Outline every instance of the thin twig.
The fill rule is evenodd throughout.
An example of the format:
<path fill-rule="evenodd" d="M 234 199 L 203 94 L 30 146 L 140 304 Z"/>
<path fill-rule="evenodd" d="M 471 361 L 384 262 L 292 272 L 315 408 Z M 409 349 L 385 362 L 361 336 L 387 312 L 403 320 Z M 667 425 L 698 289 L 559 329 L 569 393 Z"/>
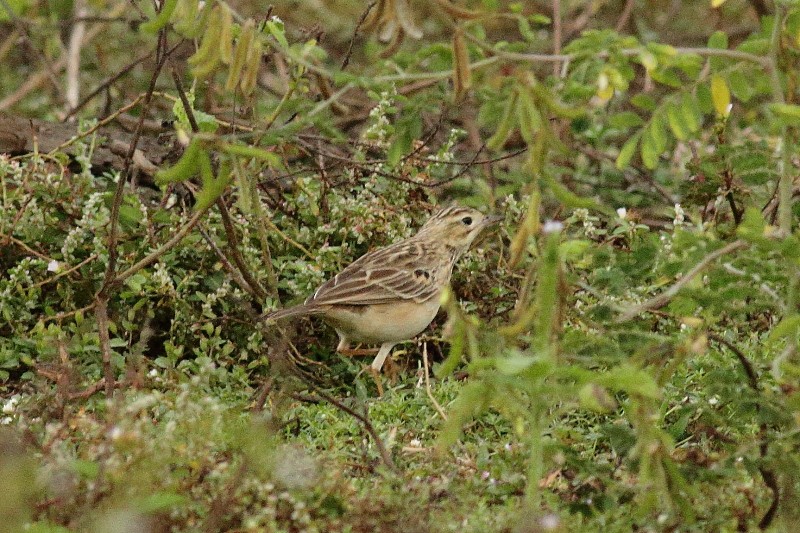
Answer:
<path fill-rule="evenodd" d="M 553 20 L 553 51 L 554 55 L 558 55 L 561 53 L 562 43 L 562 28 L 561 5 L 561 0 L 553 0 L 552 10 Z M 561 66 L 561 62 L 554 62 L 553 67 L 553 74 L 555 77 L 559 77 Z"/>
<path fill-rule="evenodd" d="M 79 101 L 80 91 L 80 54 L 87 23 L 80 19 L 86 15 L 86 0 L 74 0 L 73 9 L 76 22 L 73 24 L 67 51 L 66 80 L 65 96 L 67 107 L 66 111 L 69 113 L 76 107 Z"/>
<path fill-rule="evenodd" d="M 423 342 L 423 355 L 424 377 L 426 392 L 434 407 L 440 416 L 446 422 L 448 418 L 441 406 L 434 396 L 431 389 L 429 375 L 429 366 L 427 348 L 427 342 Z"/>
<path fill-rule="evenodd" d="M 140 103 L 145 96 L 145 94 L 141 94 L 134 99 L 133 101 L 112 113 L 84 132 L 79 133 L 61 144 L 50 151 L 48 155 L 54 155 L 59 152 L 63 151 L 67 147 L 81 139 L 87 137 L 114 120 L 122 114 L 125 113 Z"/>
<path fill-rule="evenodd" d="M 154 262 L 166 252 L 179 243 L 194 227 L 205 213 L 207 209 L 197 211 L 183 227 L 169 240 L 156 250 L 145 257 L 126 270 L 116 276 L 113 281 L 113 285 L 118 285 L 138 271 Z"/>
<path fill-rule="evenodd" d="M 354 44 L 360 29 L 370 12 L 374 7 L 376 2 L 372 1 L 374 2 L 370 2 L 362 14 L 355 28 L 347 50 L 344 58 L 340 67 L 343 72 L 348 65 L 350 60 Z"/>
<path fill-rule="evenodd" d="M 113 75 L 102 82 L 76 105 L 68 111 L 64 118 L 65 120 L 76 113 L 95 97 L 109 87 L 119 79 L 127 74 L 136 66 L 152 56 L 152 52 L 148 52 L 127 65 Z"/>
<path fill-rule="evenodd" d="M 626 0 L 626 3 L 618 20 L 615 27 L 615 31 L 619 33 L 627 26 L 631 16 L 635 2 L 635 0 Z"/>
<path fill-rule="evenodd" d="M 198 227 L 198 230 L 211 249 L 214 251 L 224 268 L 231 276 L 238 285 L 252 296 L 256 297 L 255 293 L 248 283 L 244 279 L 236 268 L 230 263 L 222 250 L 217 245 L 211 237 L 202 227 Z"/>
<path fill-rule="evenodd" d="M 741 240 L 737 240 L 707 255 L 685 275 L 669 288 L 658 295 L 638 305 L 623 313 L 617 318 L 616 322 L 619 323 L 625 322 L 633 318 L 646 311 L 660 308 L 667 304 L 677 293 L 714 261 L 725 255 L 749 246 L 748 242 Z"/>
<path fill-rule="evenodd" d="M 217 206 L 218 206 L 228 242 L 228 249 L 232 258 L 243 278 L 252 289 L 256 297 L 263 302 L 268 297 L 267 293 L 258 281 L 252 274 L 237 245 L 237 236 L 228 210 L 222 198 L 217 199 Z"/>
<path fill-rule="evenodd" d="M 97 258 L 97 254 L 91 254 L 88 258 L 71 268 L 58 273 L 55 275 L 45 280 L 43 280 L 32 285 L 28 288 L 37 288 L 53 282 L 62 277 L 66 276 L 75 271 L 79 269 Z"/>

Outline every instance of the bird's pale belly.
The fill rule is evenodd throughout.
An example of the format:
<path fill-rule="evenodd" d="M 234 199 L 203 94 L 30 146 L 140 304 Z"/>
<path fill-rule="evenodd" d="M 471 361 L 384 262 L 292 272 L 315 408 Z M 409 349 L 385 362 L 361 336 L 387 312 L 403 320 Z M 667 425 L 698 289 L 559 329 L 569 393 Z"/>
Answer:
<path fill-rule="evenodd" d="M 439 298 L 434 298 L 422 304 L 414 302 L 402 302 L 363 306 L 354 306 L 342 307 L 328 310 L 323 316 L 324 320 L 336 329 L 340 334 L 344 334 L 348 340 L 372 344 L 380 344 L 392 341 L 398 342 L 410 339 L 422 332 L 431 322 L 438 312 L 439 306 Z"/>

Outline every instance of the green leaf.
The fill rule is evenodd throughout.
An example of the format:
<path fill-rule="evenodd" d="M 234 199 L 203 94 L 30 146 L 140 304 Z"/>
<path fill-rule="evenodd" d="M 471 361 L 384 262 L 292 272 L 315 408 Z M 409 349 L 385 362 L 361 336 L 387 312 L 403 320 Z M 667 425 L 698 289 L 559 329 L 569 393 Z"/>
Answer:
<path fill-rule="evenodd" d="M 155 176 L 156 185 L 163 186 L 169 183 L 185 181 L 191 178 L 197 174 L 199 170 L 199 159 L 200 153 L 205 149 L 200 147 L 200 141 L 195 137 L 190 143 L 174 166 L 168 169 L 163 169 L 158 171 Z"/>
<path fill-rule="evenodd" d="M 559 255 L 563 258 L 566 263 L 572 263 L 582 258 L 591 245 L 591 241 L 583 239 L 571 239 L 561 243 L 559 247 Z"/>
<path fill-rule="evenodd" d="M 752 79 L 750 79 L 745 74 L 738 70 L 729 72 L 728 81 L 731 91 L 736 98 L 741 101 L 746 102 L 752 98 L 756 91 L 755 86 Z"/>
<path fill-rule="evenodd" d="M 72 470 L 81 477 L 87 479 L 92 480 L 96 478 L 100 471 L 100 465 L 96 462 L 86 460 L 76 459 L 72 461 L 71 466 Z"/>
<path fill-rule="evenodd" d="M 628 111 L 623 112 L 611 116 L 608 121 L 609 125 L 614 128 L 623 129 L 641 126 L 644 122 L 642 118 L 638 114 Z"/>
<path fill-rule="evenodd" d="M 779 103 L 772 103 L 767 106 L 769 110 L 783 119 L 793 124 L 800 122 L 800 105 Z"/>
<path fill-rule="evenodd" d="M 716 31 L 709 37 L 708 42 L 708 48 L 721 49 L 728 49 L 728 38 L 727 34 L 721 31 Z"/>
<path fill-rule="evenodd" d="M 648 131 L 654 142 L 654 146 L 658 154 L 663 153 L 667 146 L 669 140 L 667 132 L 667 124 L 662 111 L 653 115 L 648 128 Z"/>
<path fill-rule="evenodd" d="M 657 82 L 670 87 L 677 88 L 681 87 L 684 85 L 683 81 L 673 69 L 665 69 L 651 72 L 652 79 Z"/>
<path fill-rule="evenodd" d="M 703 115 L 697 100 L 691 93 L 685 93 L 681 99 L 680 110 L 682 115 L 683 121 L 690 133 L 694 133 L 698 131 L 702 123 Z"/>
<path fill-rule="evenodd" d="M 754 243 L 759 242 L 765 242 L 764 234 L 766 229 L 766 223 L 759 209 L 755 207 L 748 207 L 745 211 L 742 222 L 737 229 L 737 234 L 744 239 Z"/>
<path fill-rule="evenodd" d="M 188 497 L 183 495 L 172 492 L 166 492 L 160 491 L 146 496 L 138 502 L 136 506 L 140 511 L 148 514 L 170 510 L 174 508 L 182 505 L 189 501 Z"/>
<path fill-rule="evenodd" d="M 669 126 L 676 138 L 680 140 L 686 140 L 689 136 L 691 132 L 689 127 L 686 123 L 683 113 L 677 104 L 669 103 L 666 110 Z"/>
<path fill-rule="evenodd" d="M 643 162 L 648 169 L 654 169 L 657 165 L 660 153 L 657 149 L 656 145 L 648 127 L 648 129 L 642 137 L 640 145 L 640 153 Z"/>
<path fill-rule="evenodd" d="M 653 376 L 648 372 L 628 364 L 624 364 L 600 376 L 596 381 L 601 385 L 606 387 L 612 390 L 625 392 L 632 395 L 636 395 L 652 399 L 659 399 L 661 396 L 661 391 Z"/>
<path fill-rule="evenodd" d="M 656 106 L 656 102 L 651 96 L 641 93 L 639 93 L 630 99 L 631 104 L 639 108 L 647 111 L 651 111 L 655 110 Z"/>
<path fill-rule="evenodd" d="M 627 140 L 621 149 L 615 163 L 617 168 L 621 170 L 628 166 L 636 150 L 640 138 L 642 134 L 640 132 Z"/>
<path fill-rule="evenodd" d="M 768 345 L 773 345 L 780 340 L 786 338 L 795 339 L 800 333 L 800 314 L 793 314 L 783 318 L 772 330 L 769 334 L 767 341 Z"/>

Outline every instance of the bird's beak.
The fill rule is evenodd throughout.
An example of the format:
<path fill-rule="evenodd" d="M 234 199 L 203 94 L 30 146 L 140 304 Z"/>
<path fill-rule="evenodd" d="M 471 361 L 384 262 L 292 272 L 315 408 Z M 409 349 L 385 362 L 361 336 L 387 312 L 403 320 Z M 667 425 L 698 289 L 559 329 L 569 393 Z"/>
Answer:
<path fill-rule="evenodd" d="M 505 219 L 504 215 L 488 215 L 482 222 L 482 226 L 487 227 L 499 223 Z"/>

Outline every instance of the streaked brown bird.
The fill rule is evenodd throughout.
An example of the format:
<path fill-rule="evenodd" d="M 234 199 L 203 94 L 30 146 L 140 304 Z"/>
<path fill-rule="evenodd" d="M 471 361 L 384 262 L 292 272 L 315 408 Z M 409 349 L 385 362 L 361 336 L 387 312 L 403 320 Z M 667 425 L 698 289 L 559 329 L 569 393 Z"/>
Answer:
<path fill-rule="evenodd" d="M 398 343 L 415 337 L 429 325 L 439 310 L 441 293 L 449 285 L 454 265 L 483 229 L 502 220 L 501 216 L 487 216 L 472 208 L 454 206 L 439 210 L 425 223 L 416 235 L 394 244 L 369 252 L 362 256 L 320 287 L 303 304 L 273 312 L 264 317 L 269 321 L 300 315 L 317 315 L 337 330 L 340 340 L 336 351 L 347 354 L 351 342 L 381 345 L 370 369 L 378 374 L 392 349 Z"/>

